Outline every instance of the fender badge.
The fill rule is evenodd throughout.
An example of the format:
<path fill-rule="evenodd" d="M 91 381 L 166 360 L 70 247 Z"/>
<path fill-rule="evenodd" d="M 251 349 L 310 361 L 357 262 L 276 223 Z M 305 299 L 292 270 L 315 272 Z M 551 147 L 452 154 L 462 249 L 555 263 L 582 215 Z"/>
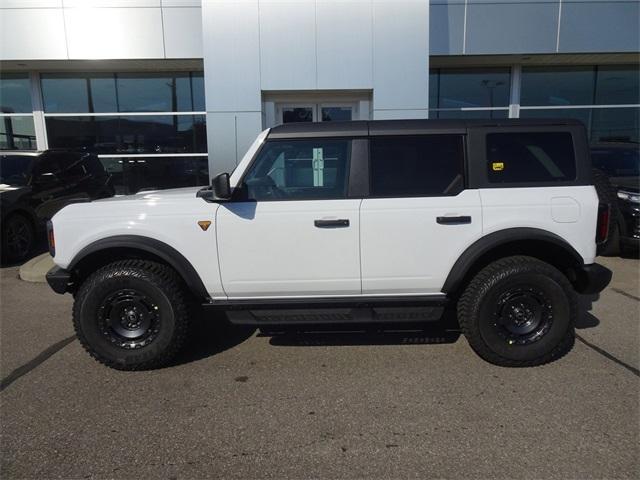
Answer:
<path fill-rule="evenodd" d="M 500 171 L 504 170 L 504 163 L 502 162 L 493 162 L 492 165 L 492 170 L 495 171 Z"/>
<path fill-rule="evenodd" d="M 199 221 L 197 222 L 200 227 L 203 231 L 207 231 L 210 225 L 211 225 L 211 221 L 205 220 L 207 221 Z"/>

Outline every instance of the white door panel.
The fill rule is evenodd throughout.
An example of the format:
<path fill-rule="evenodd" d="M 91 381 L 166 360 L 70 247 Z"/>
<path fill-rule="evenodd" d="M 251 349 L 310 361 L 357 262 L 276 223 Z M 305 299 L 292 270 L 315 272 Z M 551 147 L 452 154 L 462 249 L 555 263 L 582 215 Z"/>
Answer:
<path fill-rule="evenodd" d="M 477 190 L 465 190 L 456 196 L 364 199 L 361 208 L 361 240 L 362 290 L 364 294 L 439 293 L 450 270 L 462 252 L 482 235 L 482 223 L 480 197 Z M 439 224 L 437 217 L 456 217 L 471 216 L 471 223 L 455 224 Z"/>
<path fill-rule="evenodd" d="M 220 264 L 223 287 L 229 298 L 287 296 L 321 296 L 361 294 L 359 247 L 359 199 L 341 200 L 316 200 L 243 202 L 222 204 L 217 213 L 217 228 Z M 315 225 L 315 220 L 339 220 L 348 220 L 349 225 L 324 228 Z"/>

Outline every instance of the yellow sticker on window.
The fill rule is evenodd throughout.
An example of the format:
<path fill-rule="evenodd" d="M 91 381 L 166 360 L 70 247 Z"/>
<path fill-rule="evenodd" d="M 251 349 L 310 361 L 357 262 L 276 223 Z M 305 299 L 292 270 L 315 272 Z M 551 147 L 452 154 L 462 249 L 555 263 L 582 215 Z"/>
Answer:
<path fill-rule="evenodd" d="M 492 165 L 492 170 L 495 171 L 500 171 L 504 170 L 504 163 L 502 162 L 493 162 Z"/>

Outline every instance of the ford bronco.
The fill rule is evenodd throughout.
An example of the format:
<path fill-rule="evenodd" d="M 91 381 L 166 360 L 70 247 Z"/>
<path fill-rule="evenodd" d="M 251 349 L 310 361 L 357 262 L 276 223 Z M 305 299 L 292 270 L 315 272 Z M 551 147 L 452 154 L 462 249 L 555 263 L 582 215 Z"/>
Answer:
<path fill-rule="evenodd" d="M 607 237 L 609 208 L 599 202 L 593 183 L 585 126 L 575 121 L 512 120 L 460 121 L 403 120 L 284 125 L 262 131 L 232 173 L 215 176 L 210 187 L 155 191 L 67 206 L 53 217 L 48 234 L 55 266 L 46 277 L 55 292 L 74 294 L 73 321 L 79 341 L 94 358 L 110 367 L 127 370 L 152 368 L 168 364 L 184 344 L 195 308 L 225 310 L 230 322 L 255 325 L 368 322 L 416 319 L 434 307 L 449 305 L 456 309 L 459 326 L 473 349 L 485 360 L 502 366 L 533 366 L 554 360 L 566 352 L 574 339 L 574 324 L 579 313 L 577 294 L 599 293 L 609 283 L 612 272 L 595 263 L 597 243 Z"/>

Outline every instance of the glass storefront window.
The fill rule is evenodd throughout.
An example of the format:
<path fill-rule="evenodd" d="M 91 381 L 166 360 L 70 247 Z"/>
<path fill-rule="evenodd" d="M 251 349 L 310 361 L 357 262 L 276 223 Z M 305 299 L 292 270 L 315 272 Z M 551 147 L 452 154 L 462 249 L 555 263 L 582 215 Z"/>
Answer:
<path fill-rule="evenodd" d="M 595 104 L 602 105 L 627 104 L 640 104 L 640 66 L 601 66 L 597 68 L 596 87 L 596 93 Z"/>
<path fill-rule="evenodd" d="M 205 120 L 205 115 L 142 115 L 138 116 L 66 116 L 62 117 L 50 116 L 46 117 L 46 124 L 49 146 L 53 148 L 80 148 L 99 153 L 203 153 L 207 152 Z"/>
<path fill-rule="evenodd" d="M 470 110 L 472 111 L 464 110 L 429 110 L 429 119 L 499 119 L 508 118 L 508 109 L 502 110 Z"/>
<path fill-rule="evenodd" d="M 28 74 L 7 74 L 5 73 L 0 75 L 0 113 L 32 113 L 30 86 L 30 80 Z"/>
<path fill-rule="evenodd" d="M 595 82 L 595 67 L 523 67 L 522 72 L 521 97 L 520 105 L 535 106 L 590 105 L 593 101 Z"/>
<path fill-rule="evenodd" d="M 100 160 L 111 177 L 111 182 L 118 195 L 138 193 L 142 190 L 151 190 L 205 185 L 209 183 L 208 161 L 206 156 L 181 157 L 161 157 L 155 156 L 143 157 L 137 156 L 135 157 L 101 157 Z"/>
<path fill-rule="evenodd" d="M 570 109 L 522 109 L 520 113 L 521 118 L 571 118 L 580 120 L 587 128 L 591 143 L 611 141 L 622 142 L 640 142 L 640 107 L 638 108 L 592 108 Z"/>
<path fill-rule="evenodd" d="M 75 73 L 53 74 L 43 74 L 41 81 L 45 113 L 100 113 L 133 112 L 171 112 L 204 111 L 204 81 L 202 72 L 184 72 L 182 73 L 155 73 L 79 74 Z"/>
<path fill-rule="evenodd" d="M 36 150 L 36 139 L 34 125 L 34 121 L 32 116 L 4 116 L 0 118 L 0 150 Z"/>
<path fill-rule="evenodd" d="M 497 107 L 505 107 L 509 106 L 510 84 L 510 68 L 486 68 L 484 69 L 439 69 L 430 71 L 430 108 Z"/>

